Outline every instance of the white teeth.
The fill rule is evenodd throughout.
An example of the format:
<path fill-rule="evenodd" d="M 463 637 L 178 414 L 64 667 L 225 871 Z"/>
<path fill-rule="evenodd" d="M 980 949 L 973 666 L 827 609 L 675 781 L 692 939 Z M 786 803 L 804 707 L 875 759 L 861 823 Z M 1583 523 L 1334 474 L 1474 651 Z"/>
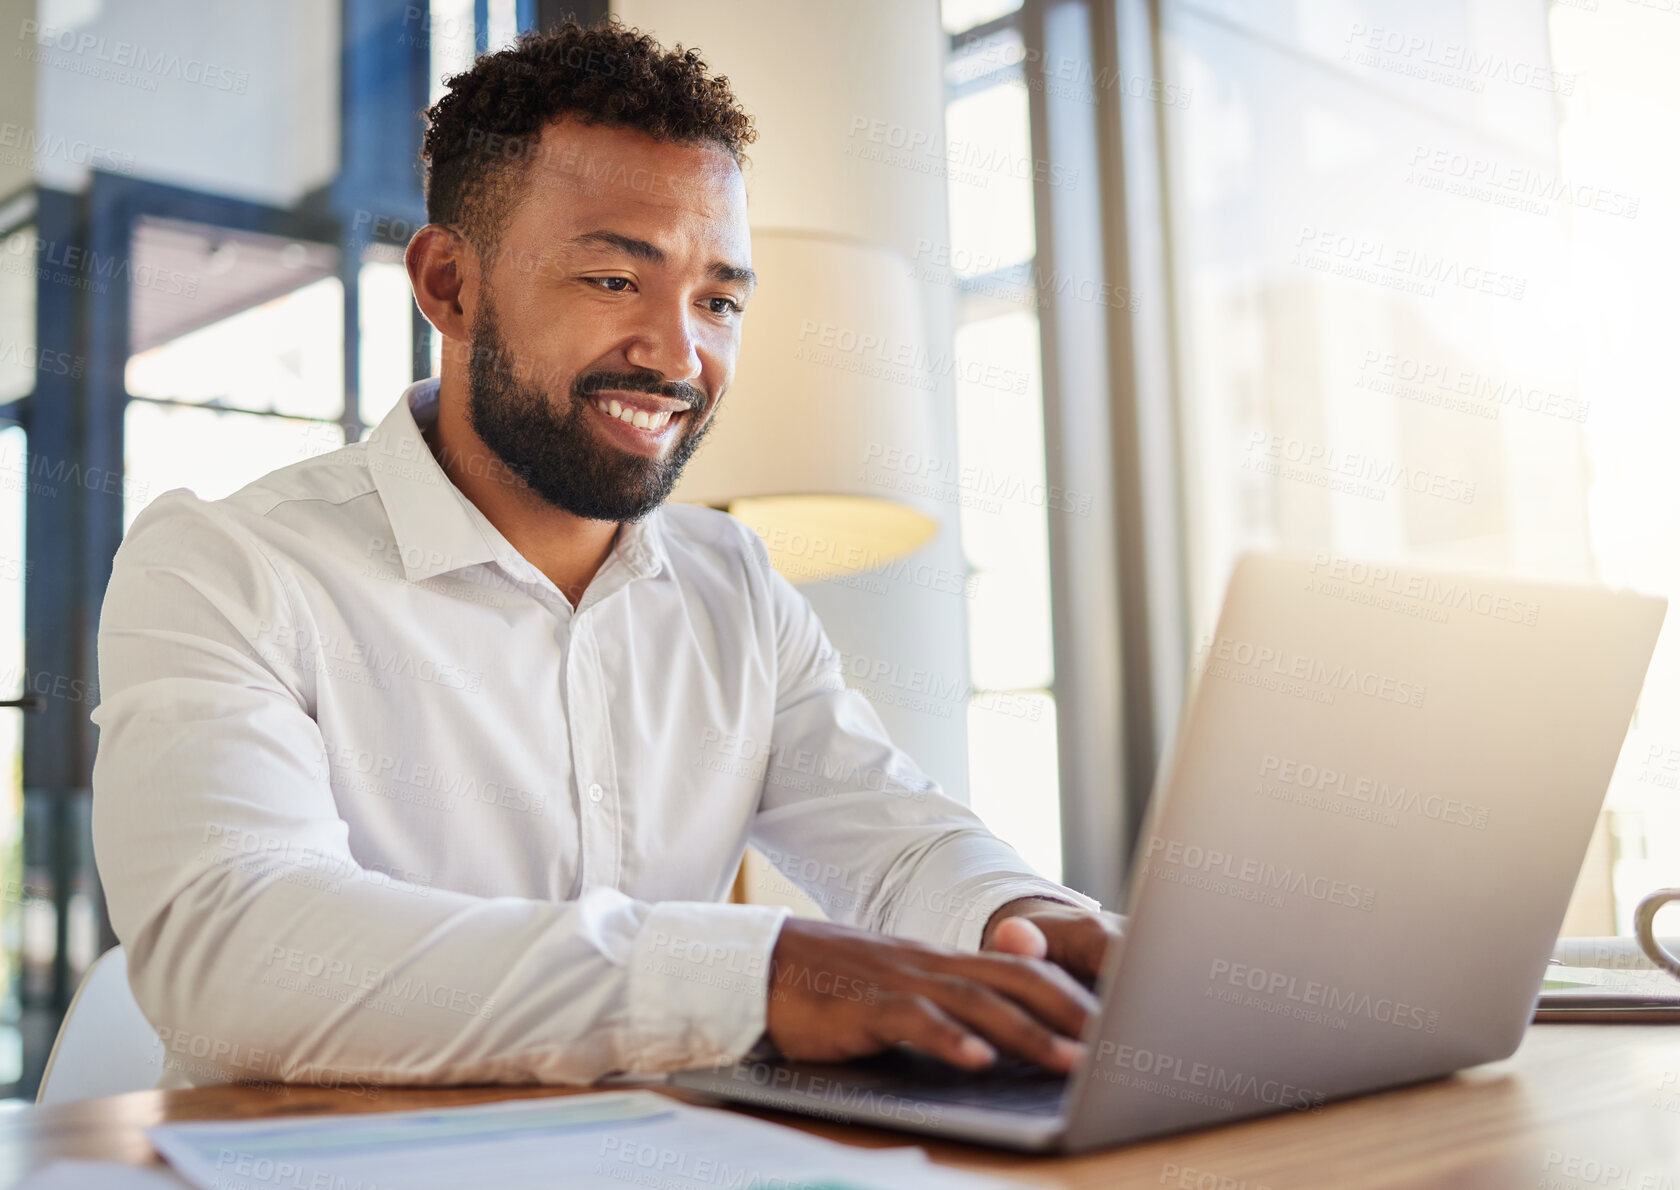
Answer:
<path fill-rule="evenodd" d="M 651 431 L 658 431 L 663 429 L 677 413 L 672 411 L 662 411 L 650 413 L 622 405 L 619 401 L 603 399 L 596 402 L 596 407 L 603 413 L 633 426 Z"/>

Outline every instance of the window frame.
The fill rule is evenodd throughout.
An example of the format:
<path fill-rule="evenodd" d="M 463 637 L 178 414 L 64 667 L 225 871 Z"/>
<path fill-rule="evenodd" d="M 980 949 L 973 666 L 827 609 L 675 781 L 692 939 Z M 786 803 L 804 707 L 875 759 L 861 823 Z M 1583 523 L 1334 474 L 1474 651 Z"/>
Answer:
<path fill-rule="evenodd" d="M 1024 279 L 1018 266 L 967 283 L 971 290 L 1015 279 L 1036 288 L 1045 433 L 1045 476 L 1050 488 L 1090 497 L 1089 515 L 1049 515 L 1052 637 L 1064 882 L 1124 912 L 1134 855 L 1158 768 L 1168 749 L 1186 687 L 1189 658 L 1186 563 L 1181 533 L 1183 500 L 1170 251 L 1162 113 L 1146 87 L 1135 97 L 1121 80 L 1159 78 L 1159 12 L 1152 0 L 1026 0 L 1020 9 L 950 36 L 952 58 L 1009 29 L 1020 31 L 1022 62 L 989 70 L 961 84 L 962 92 L 1019 76 L 1028 88 L 1036 248 Z M 1061 84 L 1055 63 L 1087 64 L 1089 93 Z M 1087 182 L 1055 186 L 1047 160 Z"/>

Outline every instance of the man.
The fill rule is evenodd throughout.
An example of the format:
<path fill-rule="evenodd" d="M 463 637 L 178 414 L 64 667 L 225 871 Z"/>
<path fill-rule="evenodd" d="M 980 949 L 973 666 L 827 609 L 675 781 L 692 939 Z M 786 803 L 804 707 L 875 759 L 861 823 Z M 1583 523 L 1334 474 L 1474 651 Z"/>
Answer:
<path fill-rule="evenodd" d="M 119 550 L 100 622 L 94 832 L 99 866 L 136 997 L 169 1049 L 168 1085 L 244 1077 L 323 1081 L 564 1081 L 726 1062 L 762 1046 L 802 1059 L 843 1059 L 903 1042 L 971 1068 L 1005 1051 L 1067 1070 L 1094 1002 L 1088 988 L 1119 919 L 1034 872 L 892 745 L 868 703 L 844 686 L 837 656 L 805 599 L 772 570 L 757 536 L 722 512 L 661 503 L 712 421 L 730 383 L 753 279 L 740 159 L 753 124 L 694 52 L 675 53 L 612 23 L 536 36 L 478 62 L 427 115 L 428 218 L 406 253 L 417 304 L 446 342 L 441 379 L 415 384 L 366 441 L 277 470 L 218 502 L 172 489 L 141 512 Z M 832 923 L 721 900 L 749 839 L 811 892 Z"/>

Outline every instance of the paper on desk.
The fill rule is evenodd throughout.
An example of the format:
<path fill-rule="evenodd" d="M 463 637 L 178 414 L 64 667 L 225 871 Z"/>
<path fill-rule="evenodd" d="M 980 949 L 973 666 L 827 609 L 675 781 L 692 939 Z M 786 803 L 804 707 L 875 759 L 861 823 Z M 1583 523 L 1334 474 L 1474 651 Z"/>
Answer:
<path fill-rule="evenodd" d="M 50 1164 L 14 1186 L 12 1190 L 186 1190 L 188 1185 L 167 1168 L 96 1161 L 62 1160 Z"/>
<path fill-rule="evenodd" d="M 732 1112 L 692 1107 L 646 1090 L 501 1102 L 489 1105 L 298 1120 L 228 1121 L 163 1124 L 146 1130 L 152 1143 L 184 1177 L 201 1190 L 291 1190 L 295 1187 L 353 1186 L 363 1190 L 456 1190 L 464 1186 L 542 1190 L 561 1185 L 578 1190 L 994 1190 L 1007 1184 L 933 1165 L 919 1148 L 861 1150 Z"/>
<path fill-rule="evenodd" d="M 1615 969 L 1555 966 L 1548 967 L 1536 1007 L 1537 1011 L 1662 1009 L 1680 1011 L 1680 984 L 1666 974 L 1655 970 Z"/>

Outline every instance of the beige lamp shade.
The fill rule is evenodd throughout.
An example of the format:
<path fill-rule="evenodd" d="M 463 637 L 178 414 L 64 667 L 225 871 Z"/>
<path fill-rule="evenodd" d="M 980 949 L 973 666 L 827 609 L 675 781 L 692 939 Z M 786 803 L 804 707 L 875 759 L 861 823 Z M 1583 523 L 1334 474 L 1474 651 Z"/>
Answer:
<path fill-rule="evenodd" d="M 928 351 L 918 284 L 905 257 L 867 242 L 802 232 L 755 231 L 751 245 L 758 284 L 744 321 L 736 373 L 705 442 L 688 464 L 673 499 L 726 508 L 760 533 L 778 570 L 793 582 L 809 582 L 880 568 L 926 544 L 940 527 L 926 478 L 933 460 L 932 405 L 945 355 Z"/>

